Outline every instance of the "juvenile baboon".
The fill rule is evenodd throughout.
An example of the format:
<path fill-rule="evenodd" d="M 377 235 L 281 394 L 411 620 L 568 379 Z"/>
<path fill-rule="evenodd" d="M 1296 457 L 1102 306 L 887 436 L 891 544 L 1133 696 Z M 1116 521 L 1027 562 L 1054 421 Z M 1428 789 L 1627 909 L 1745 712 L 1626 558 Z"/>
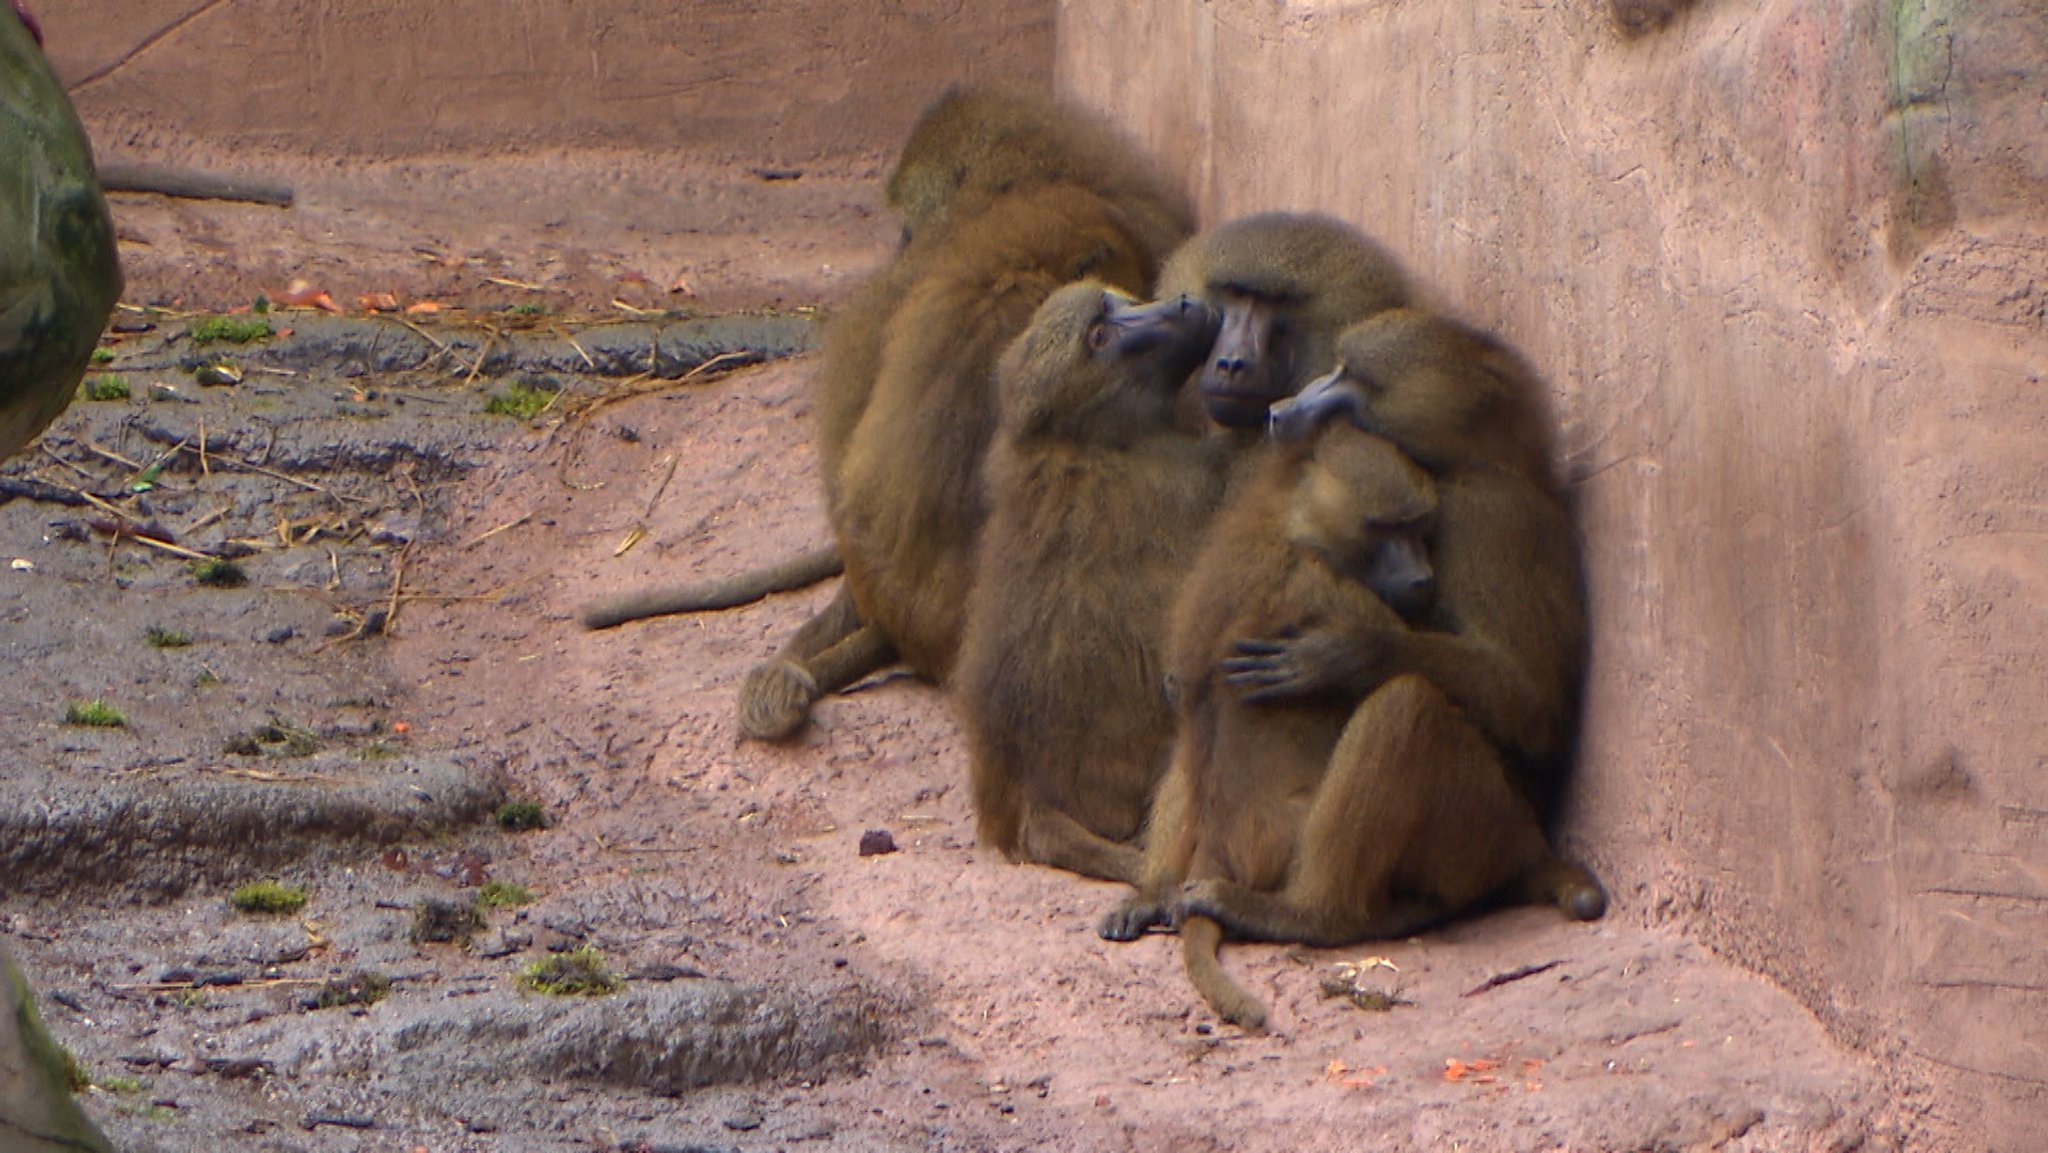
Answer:
<path fill-rule="evenodd" d="M 1370 628 L 1354 634 L 1314 626 L 1289 637 L 1252 638 L 1232 665 L 1235 683 L 1256 702 L 1333 688 L 1363 696 L 1399 672 L 1418 672 L 1448 695 L 1511 759 L 1547 811 L 1575 720 L 1586 651 L 1581 557 L 1567 507 L 1552 475 L 1549 428 L 1536 379 L 1522 359 L 1496 337 L 1449 319 L 1413 310 L 1396 310 L 1354 326 L 1340 340 L 1340 370 L 1313 383 L 1273 413 L 1274 430 L 1284 436 L 1317 426 L 1337 415 L 1390 440 L 1434 477 L 1442 510 L 1428 545 L 1439 577 L 1436 604 L 1420 629 Z"/>
<path fill-rule="evenodd" d="M 949 93 L 924 114 L 889 182 L 890 201 L 906 218 L 902 251 L 828 324 L 824 366 L 817 379 L 821 452 L 828 507 L 846 574 L 838 596 L 768 662 L 750 671 L 739 693 L 742 728 L 750 736 L 773 740 L 798 730 L 816 699 L 895 657 L 935 683 L 947 677 L 957 649 L 977 534 L 986 515 L 980 468 L 996 418 L 992 375 L 996 359 L 1056 287 L 1087 276 L 1131 294 L 1147 289 L 1165 252 L 1189 232 L 1191 215 L 1184 199 L 1127 140 L 1101 121 L 1037 95 L 1003 90 Z"/>
<path fill-rule="evenodd" d="M 1241 218 L 1206 230 L 1177 249 L 1160 273 L 1159 296 L 1198 295 L 1223 313 L 1222 327 L 1195 389 L 1211 420 L 1228 428 L 1263 430 L 1268 407 L 1334 366 L 1336 337 L 1349 325 L 1381 311 L 1410 303 L 1410 288 L 1397 262 L 1383 247 L 1343 221 L 1317 214 L 1272 212 Z"/>
<path fill-rule="evenodd" d="M 1054 292 L 1002 358 L 997 374 L 1001 418 L 986 461 L 990 506 L 952 687 L 969 743 L 979 839 L 1014 860 L 1038 862 L 1105 879 L 1136 880 L 1140 855 L 1134 844 L 1173 736 L 1174 718 L 1161 689 L 1166 612 L 1224 486 L 1222 445 L 1175 423 L 1176 396 L 1213 335 L 1214 313 L 1186 296 L 1142 307 L 1095 282 L 1083 282 Z"/>
<path fill-rule="evenodd" d="M 1413 611 L 1425 600 L 1430 578 L 1426 553 L 1416 542 L 1433 512 L 1435 497 L 1429 477 L 1387 444 L 1339 422 L 1312 444 L 1280 447 L 1258 459 L 1251 477 L 1218 516 L 1172 609 L 1168 665 L 1178 694 L 1178 727 L 1170 768 L 1154 800 L 1136 894 L 1104 920 L 1102 935 L 1124 941 L 1174 917 L 1181 883 L 1221 875 L 1262 890 L 1282 884 L 1295 857 L 1293 842 L 1357 699 L 1340 696 L 1263 708 L 1242 704 L 1220 682 L 1218 663 L 1246 630 L 1278 629 L 1299 620 L 1357 616 L 1398 624 L 1398 616 L 1357 574 L 1389 573 L 1388 591 Z M 1217 962 L 1218 924 L 1196 917 L 1182 922 L 1184 960 L 1191 979 L 1219 1014 L 1248 1028 L 1263 1023 L 1264 1009 L 1230 979 Z"/>
<path fill-rule="evenodd" d="M 1487 635 L 1489 610 L 1523 599 L 1531 616 L 1575 615 L 1578 571 L 1568 523 L 1547 517 L 1527 468 L 1547 469 L 1540 420 L 1527 440 L 1533 397 L 1514 398 L 1493 371 L 1519 365 L 1491 338 L 1405 310 L 1379 316 L 1344 337 L 1344 399 L 1324 380 L 1274 411 L 1274 435 L 1299 446 L 1277 450 L 1220 516 L 1175 606 L 1170 659 L 1183 696 L 1173 763 L 1154 802 L 1139 892 L 1103 920 L 1103 936 L 1129 940 L 1149 925 L 1178 917 L 1189 976 L 1222 1017 L 1254 1028 L 1265 1010 L 1222 971 L 1214 951 L 1222 935 L 1324 945 L 1406 934 L 1490 898 L 1550 901 L 1582 920 L 1604 913 L 1605 895 L 1589 872 L 1554 856 L 1539 821 L 1540 785 L 1502 756 L 1481 711 L 1436 680 L 1439 661 L 1391 658 L 1367 670 L 1346 645 L 1406 651 L 1471 639 L 1421 630 L 1470 628 Z M 1360 545 L 1332 547 L 1328 525 L 1397 524 L 1425 537 L 1434 598 L 1404 597 L 1398 575 L 1379 590 L 1416 617 L 1412 628 L 1355 576 L 1376 571 Z M 1472 470 L 1498 474 L 1535 497 L 1517 511 L 1532 524 L 1492 527 L 1496 539 L 1475 553 Z M 1575 668 L 1581 636 L 1568 628 L 1551 632 L 1555 666 Z M 1386 398 L 1392 413 L 1380 422 L 1354 417 L 1352 392 Z M 1474 606 L 1475 561 L 1501 590 Z M 1499 667 L 1497 682 L 1520 680 L 1521 670 Z M 1329 512 L 1307 513 L 1317 492 Z M 1484 511 L 1506 498 L 1482 497 Z"/>

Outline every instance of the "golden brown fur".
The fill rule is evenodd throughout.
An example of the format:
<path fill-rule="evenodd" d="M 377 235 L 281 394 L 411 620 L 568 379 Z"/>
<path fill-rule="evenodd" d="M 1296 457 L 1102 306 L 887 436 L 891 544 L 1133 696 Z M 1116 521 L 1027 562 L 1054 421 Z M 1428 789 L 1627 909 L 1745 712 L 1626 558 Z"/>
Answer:
<path fill-rule="evenodd" d="M 770 661 L 750 672 L 739 693 L 742 728 L 748 735 L 773 740 L 801 728 L 813 700 L 898 656 L 926 680 L 943 681 L 954 659 L 984 505 L 979 471 L 995 421 L 992 374 L 997 357 L 1054 288 L 1086 276 L 1134 293 L 1146 290 L 1166 252 L 1188 233 L 1191 215 L 1184 198 L 1125 139 L 1097 119 L 1017 89 L 949 92 L 920 119 L 889 182 L 890 202 L 906 220 L 905 247 L 829 322 L 818 394 L 821 451 L 830 515 L 847 576 L 837 596 Z"/>
<path fill-rule="evenodd" d="M 1314 425 L 1338 415 L 1391 440 L 1434 477 L 1440 500 L 1439 520 L 1428 544 L 1438 577 L 1437 602 L 1421 629 L 1376 629 L 1350 636 L 1314 629 L 1277 647 L 1264 670 L 1247 667 L 1238 682 L 1261 700 L 1337 686 L 1362 696 L 1400 671 L 1420 672 L 1437 685 L 1510 755 L 1541 804 L 1553 801 L 1575 721 L 1587 646 L 1579 549 L 1568 510 L 1551 474 L 1549 430 L 1535 376 L 1518 355 L 1493 336 L 1452 320 L 1412 310 L 1385 313 L 1346 332 L 1341 342 L 1343 369 L 1274 413 L 1280 427 L 1298 419 Z"/>
<path fill-rule="evenodd" d="M 1135 881 L 1140 853 L 1133 847 L 1173 735 L 1173 715 L 1161 691 L 1166 610 L 1223 490 L 1219 445 L 1174 425 L 1175 395 L 1205 343 L 1149 331 L 1132 344 L 1128 302 L 1090 282 L 1055 292 L 1005 355 L 998 372 L 1002 418 L 986 464 L 991 504 L 953 687 L 969 742 L 980 841 L 1014 860 L 1043 863 L 1098 877 Z M 1206 330 L 1207 309 L 1188 301 L 1169 324 Z"/>
<path fill-rule="evenodd" d="M 1124 940 L 1169 917 L 1181 919 L 1188 973 L 1221 1016 L 1254 1028 L 1265 1011 L 1221 970 L 1212 951 L 1220 935 L 1327 945 L 1408 933 L 1490 898 L 1553 901 L 1577 918 L 1598 917 L 1606 902 L 1595 878 L 1551 852 L 1532 795 L 1542 791 L 1500 748 L 1556 754 L 1550 736 L 1565 730 L 1582 646 L 1576 552 L 1560 502 L 1528 469 L 1547 469 L 1546 442 L 1526 373 L 1496 341 L 1449 322 L 1404 311 L 1383 314 L 1345 335 L 1343 384 L 1319 381 L 1274 414 L 1276 432 L 1306 439 L 1272 454 L 1220 516 L 1175 607 L 1169 652 L 1184 695 L 1172 765 L 1155 800 L 1139 893 L 1104 919 L 1103 935 Z M 1435 577 L 1434 600 L 1411 628 L 1355 577 L 1361 557 L 1317 527 L 1348 523 L 1332 512 L 1303 515 L 1310 494 L 1357 493 L 1356 516 L 1381 520 L 1404 472 L 1414 493 L 1436 492 L 1425 540 Z M 1511 701 L 1528 683 L 1548 677 L 1550 693 Z M 1338 447 L 1379 444 L 1373 453 Z"/>
<path fill-rule="evenodd" d="M 1407 304 L 1412 296 L 1405 274 L 1385 248 L 1344 222 L 1320 214 L 1274 212 L 1245 217 L 1206 230 L 1176 250 L 1160 273 L 1159 295 L 1196 295 L 1223 312 L 1222 329 L 1195 389 L 1212 420 L 1229 427 L 1262 429 L 1267 407 L 1334 366 L 1336 337 L 1349 325 L 1382 310 Z"/>

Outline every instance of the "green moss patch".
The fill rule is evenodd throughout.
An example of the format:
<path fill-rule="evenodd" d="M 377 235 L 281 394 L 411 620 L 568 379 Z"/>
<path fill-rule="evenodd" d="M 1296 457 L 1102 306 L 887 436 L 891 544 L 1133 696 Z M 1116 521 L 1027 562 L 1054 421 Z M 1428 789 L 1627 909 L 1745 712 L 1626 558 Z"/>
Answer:
<path fill-rule="evenodd" d="M 531 964 L 521 971 L 519 982 L 521 987 L 552 996 L 601 996 L 617 992 L 625 982 L 609 968 L 601 952 L 593 946 L 585 945 L 570 952 L 552 955 Z"/>
<path fill-rule="evenodd" d="M 540 805 L 534 801 L 509 801 L 497 810 L 495 818 L 502 827 L 511 831 L 527 831 L 547 828 L 552 823 Z"/>
<path fill-rule="evenodd" d="M 279 915 L 296 913 L 307 904 L 310 894 L 306 887 L 285 885 L 275 881 L 261 881 L 242 886 L 234 891 L 229 898 L 231 905 L 239 911 L 250 914 Z"/>
<path fill-rule="evenodd" d="M 74 702 L 66 707 L 65 723 L 74 725 L 115 728 L 125 727 L 128 722 L 124 714 L 100 698 L 85 702 Z"/>
<path fill-rule="evenodd" d="M 87 401 L 108 401 L 129 399 L 132 389 L 126 377 L 118 373 L 101 373 L 87 377 L 82 384 L 80 395 Z"/>
<path fill-rule="evenodd" d="M 516 883 L 494 880 L 483 885 L 478 898 L 478 904 L 484 908 L 505 908 L 522 906 L 533 903 L 536 898 L 532 892 L 525 887 Z"/>
<path fill-rule="evenodd" d="M 275 329 L 268 319 L 216 316 L 202 319 L 194 323 L 189 330 L 189 336 L 194 345 L 220 342 L 241 344 L 274 336 Z"/>
<path fill-rule="evenodd" d="M 521 420 L 531 419 L 552 405 L 559 395 L 558 389 L 539 382 L 519 381 L 502 390 L 492 393 L 486 402 L 484 410 L 487 414 L 511 416 Z"/>

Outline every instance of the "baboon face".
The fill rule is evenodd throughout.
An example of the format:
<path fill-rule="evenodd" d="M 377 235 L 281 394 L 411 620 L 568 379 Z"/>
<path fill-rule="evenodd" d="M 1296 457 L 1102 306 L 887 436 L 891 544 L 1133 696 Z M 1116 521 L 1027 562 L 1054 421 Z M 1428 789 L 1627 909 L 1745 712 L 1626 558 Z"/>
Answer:
<path fill-rule="evenodd" d="M 1359 429 L 1387 437 L 1423 467 L 1437 470 L 1488 459 L 1496 441 L 1513 440 L 1526 423 L 1514 392 L 1500 373 L 1505 352 L 1495 341 L 1457 322 L 1406 309 L 1383 313 L 1346 331 L 1339 342 L 1339 368 L 1303 387 L 1299 394 L 1271 410 L 1271 430 L 1280 439 L 1301 439 L 1326 420 L 1340 415 Z"/>
<path fill-rule="evenodd" d="M 1335 338 L 1345 325 L 1407 301 L 1406 276 L 1383 247 L 1342 221 L 1317 214 L 1276 212 L 1240 218 L 1206 231 L 1177 251 L 1160 274 L 1161 286 L 1200 295 L 1226 314 L 1222 330 L 1198 383 L 1211 419 L 1227 427 L 1256 429 L 1264 425 L 1268 407 L 1335 363 Z"/>
<path fill-rule="evenodd" d="M 1385 438 L 1362 432 L 1343 421 L 1332 421 L 1315 430 L 1289 516 L 1288 539 L 1321 554 L 1331 567 L 1370 588 L 1397 613 L 1411 617 L 1427 608 L 1434 591 L 1434 568 L 1424 544 L 1433 525 L 1437 507 L 1436 487 L 1430 475 Z"/>
<path fill-rule="evenodd" d="M 1022 432 L 1092 439 L 1158 424 L 1169 418 L 1177 389 L 1214 340 L 1218 319 L 1214 311 L 1198 299 L 1182 295 L 1146 305 L 1093 281 L 1064 286 L 1042 304 L 1029 328 L 1006 351 L 998 374 L 1006 424 Z"/>
<path fill-rule="evenodd" d="M 1212 293 L 1222 308 L 1221 325 L 1198 382 L 1211 420 L 1226 427 L 1257 428 L 1265 423 L 1270 406 L 1291 393 L 1301 356 L 1288 302 L 1223 286 Z"/>

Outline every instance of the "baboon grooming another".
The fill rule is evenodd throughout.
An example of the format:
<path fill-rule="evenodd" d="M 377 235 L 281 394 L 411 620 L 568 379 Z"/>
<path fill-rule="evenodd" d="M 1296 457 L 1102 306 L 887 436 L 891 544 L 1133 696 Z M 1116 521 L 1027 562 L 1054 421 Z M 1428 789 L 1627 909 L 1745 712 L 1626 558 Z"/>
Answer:
<path fill-rule="evenodd" d="M 1320 214 L 1271 212 L 1237 219 L 1204 231 L 1175 251 L 1160 274 L 1159 296 L 1182 294 L 1200 297 L 1224 314 L 1221 328 L 1196 388 L 1211 420 L 1230 429 L 1263 430 L 1268 407 L 1334 367 L 1336 338 L 1347 326 L 1386 309 L 1409 304 L 1411 291 L 1397 262 L 1383 247 L 1346 223 Z"/>
<path fill-rule="evenodd" d="M 741 727 L 751 737 L 776 740 L 800 729 L 814 700 L 897 657 L 927 680 L 942 681 L 953 667 L 985 504 L 980 469 L 997 418 L 992 375 L 997 358 L 1055 288 L 1086 276 L 1132 294 L 1145 292 L 1166 252 L 1188 234 L 1192 215 L 1184 199 L 1123 136 L 1100 120 L 1029 93 L 995 90 L 950 92 L 925 112 L 888 184 L 889 200 L 906 219 L 904 248 L 829 322 L 817 396 L 827 504 L 846 574 L 838 595 L 769 661 L 749 672 L 740 692 Z"/>
<path fill-rule="evenodd" d="M 1189 977 L 1221 1016 L 1250 1028 L 1263 1024 L 1265 1010 L 1216 963 L 1221 935 L 1325 945 L 1406 934 L 1491 898 L 1550 901 L 1582 920 L 1602 915 L 1606 900 L 1593 876 L 1550 851 L 1532 795 L 1541 789 L 1502 755 L 1488 718 L 1523 710 L 1482 699 L 1489 687 L 1469 677 L 1439 689 L 1431 659 L 1349 660 L 1353 650 L 1405 652 L 1402 645 L 1493 643 L 1495 610 L 1553 619 L 1530 630 L 1528 654 L 1492 653 L 1496 685 L 1574 669 L 1582 657 L 1576 558 L 1562 504 L 1524 469 L 1548 470 L 1545 439 L 1517 361 L 1494 341 L 1460 326 L 1405 310 L 1381 314 L 1344 337 L 1344 370 L 1274 410 L 1274 432 L 1284 443 L 1219 517 L 1174 610 L 1170 661 L 1184 693 L 1173 763 L 1154 803 L 1139 892 L 1103 920 L 1104 937 L 1129 940 L 1151 925 L 1178 918 Z M 1372 563 L 1399 527 L 1425 536 L 1435 595 L 1426 609 L 1399 574 L 1414 569 L 1413 536 L 1387 567 Z M 1382 526 L 1350 543 L 1331 534 L 1346 523 Z M 1382 602 L 1383 595 L 1427 627 L 1452 633 L 1418 632 Z"/>
<path fill-rule="evenodd" d="M 1214 313 L 1186 296 L 1142 307 L 1094 282 L 1083 282 L 1053 293 L 1002 359 L 997 373 L 1001 418 L 986 464 L 990 506 L 952 687 L 968 735 L 979 838 L 1013 860 L 1043 863 L 1099 878 L 1135 881 L 1141 856 L 1134 845 L 1173 736 L 1174 717 L 1161 688 L 1166 613 L 1223 490 L 1223 444 L 1175 425 L 1176 395 L 1214 336 Z"/>

